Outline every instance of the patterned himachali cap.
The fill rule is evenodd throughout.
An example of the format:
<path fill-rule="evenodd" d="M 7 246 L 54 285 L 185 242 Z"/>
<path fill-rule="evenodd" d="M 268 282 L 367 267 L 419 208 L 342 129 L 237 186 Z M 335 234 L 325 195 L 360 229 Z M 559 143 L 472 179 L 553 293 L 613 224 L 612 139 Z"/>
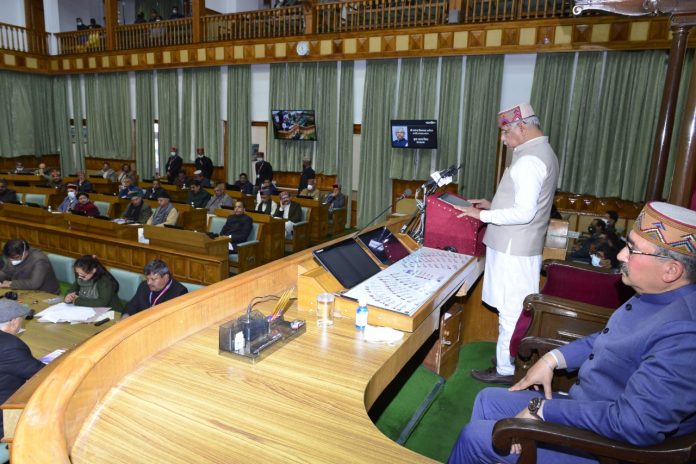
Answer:
<path fill-rule="evenodd" d="M 683 254 L 692 256 L 696 255 L 696 211 L 664 202 L 651 202 L 644 207 L 635 222 L 633 230 L 643 238 L 657 245 Z"/>
<path fill-rule="evenodd" d="M 535 116 L 535 112 L 529 103 L 523 103 L 515 106 L 511 108 L 501 111 L 498 115 L 498 124 L 500 128 L 502 128 L 507 125 L 515 123 L 532 116 Z"/>

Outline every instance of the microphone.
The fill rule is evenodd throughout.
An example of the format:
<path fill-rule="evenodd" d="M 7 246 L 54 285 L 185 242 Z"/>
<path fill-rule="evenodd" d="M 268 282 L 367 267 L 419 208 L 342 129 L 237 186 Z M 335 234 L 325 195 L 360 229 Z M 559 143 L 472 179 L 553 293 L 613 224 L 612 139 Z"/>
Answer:
<path fill-rule="evenodd" d="M 443 170 L 434 172 L 430 175 L 431 179 L 424 185 L 425 188 L 429 188 L 433 186 L 441 187 L 450 184 L 454 175 L 463 167 L 463 163 L 458 167 L 455 164 Z"/>
<path fill-rule="evenodd" d="M 392 207 L 391 202 L 388 206 L 372 219 L 364 226 L 352 235 L 353 239 L 357 238 L 360 234 L 364 232 L 370 225 L 384 214 L 386 213 L 388 209 Z M 412 194 L 412 189 L 406 189 L 400 196 L 395 199 L 397 203 Z"/>
<path fill-rule="evenodd" d="M 408 197 L 412 194 L 412 190 L 409 188 L 408 188 L 398 197 L 397 198 L 397 202 L 402 200 L 403 199 Z"/>

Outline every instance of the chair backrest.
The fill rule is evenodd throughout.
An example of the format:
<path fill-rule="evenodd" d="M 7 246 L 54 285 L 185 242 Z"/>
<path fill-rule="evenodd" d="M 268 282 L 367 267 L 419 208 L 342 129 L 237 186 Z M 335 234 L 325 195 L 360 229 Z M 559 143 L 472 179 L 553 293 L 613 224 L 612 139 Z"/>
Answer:
<path fill-rule="evenodd" d="M 57 278 L 59 282 L 65 282 L 71 284 L 75 282 L 75 276 L 73 266 L 75 260 L 73 258 L 51 253 L 46 253 L 47 256 Z"/>
<path fill-rule="evenodd" d="M 302 221 L 308 221 L 311 211 L 312 210 L 308 207 L 303 207 L 305 206 L 301 207 L 302 211 Z"/>
<path fill-rule="evenodd" d="M 189 293 L 193 292 L 197 290 L 205 287 L 205 286 L 198 284 L 191 283 L 187 282 L 181 282 L 182 285 L 187 289 Z"/>
<path fill-rule="evenodd" d="M 100 215 L 105 216 L 110 216 L 110 210 L 112 203 L 107 202 L 103 201 L 94 201 L 95 206 L 98 208 L 99 212 Z"/>
<path fill-rule="evenodd" d="M 259 225 L 258 223 L 252 223 L 252 227 L 249 235 L 246 241 L 250 241 L 257 240 Z"/>
<path fill-rule="evenodd" d="M 143 274 L 116 268 L 109 267 L 109 271 L 119 283 L 119 289 L 118 296 L 121 301 L 130 301 L 135 294 L 139 285 L 144 279 Z"/>
<path fill-rule="evenodd" d="M 22 192 L 18 192 L 16 193 L 17 199 L 20 203 L 24 203 L 24 195 L 26 195 Z"/>
<path fill-rule="evenodd" d="M 219 234 L 226 221 L 227 218 L 218 216 L 214 216 L 210 218 L 208 225 L 208 231 L 211 232 Z"/>
<path fill-rule="evenodd" d="M 547 280 L 540 293 L 546 295 L 550 295 L 613 309 L 618 308 L 635 293 L 633 289 L 625 285 L 622 281 L 621 273 L 616 270 L 608 270 L 587 265 L 562 261 L 550 260 L 546 265 Z"/>
<path fill-rule="evenodd" d="M 24 203 L 34 203 L 42 206 L 46 206 L 47 200 L 46 202 L 47 195 L 43 194 L 29 193 L 25 193 L 24 196 Z"/>

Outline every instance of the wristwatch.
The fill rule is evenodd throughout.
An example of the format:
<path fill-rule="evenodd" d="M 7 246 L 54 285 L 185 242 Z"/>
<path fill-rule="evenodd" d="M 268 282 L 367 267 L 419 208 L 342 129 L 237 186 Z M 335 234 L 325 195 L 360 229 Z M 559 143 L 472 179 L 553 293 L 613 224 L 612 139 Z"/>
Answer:
<path fill-rule="evenodd" d="M 531 399 L 528 405 L 528 409 L 530 414 L 534 417 L 540 420 L 544 420 L 543 419 L 538 413 L 543 403 L 544 399 L 540 397 L 536 397 Z"/>

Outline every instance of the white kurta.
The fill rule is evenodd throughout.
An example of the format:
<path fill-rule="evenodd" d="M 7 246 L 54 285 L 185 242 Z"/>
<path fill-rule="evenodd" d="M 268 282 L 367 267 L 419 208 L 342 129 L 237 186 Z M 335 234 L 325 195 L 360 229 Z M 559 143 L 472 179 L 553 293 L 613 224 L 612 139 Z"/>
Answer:
<path fill-rule="evenodd" d="M 499 335 L 496 348 L 497 364 L 497 372 L 501 375 L 514 375 L 514 364 L 510 356 L 509 344 L 522 308 L 524 298 L 529 294 L 538 293 L 542 256 L 517 256 L 509 254 L 510 243 L 506 252 L 499 252 L 487 246 L 482 298 L 484 302 L 496 308 L 499 312 Z M 494 210 L 481 211 L 481 221 L 501 225 L 526 224 L 533 219 L 537 211 L 537 203 L 542 185 L 547 173 L 546 167 L 542 161 L 532 156 L 523 156 L 510 167 L 510 175 L 514 184 L 515 198 L 514 207 Z"/>

